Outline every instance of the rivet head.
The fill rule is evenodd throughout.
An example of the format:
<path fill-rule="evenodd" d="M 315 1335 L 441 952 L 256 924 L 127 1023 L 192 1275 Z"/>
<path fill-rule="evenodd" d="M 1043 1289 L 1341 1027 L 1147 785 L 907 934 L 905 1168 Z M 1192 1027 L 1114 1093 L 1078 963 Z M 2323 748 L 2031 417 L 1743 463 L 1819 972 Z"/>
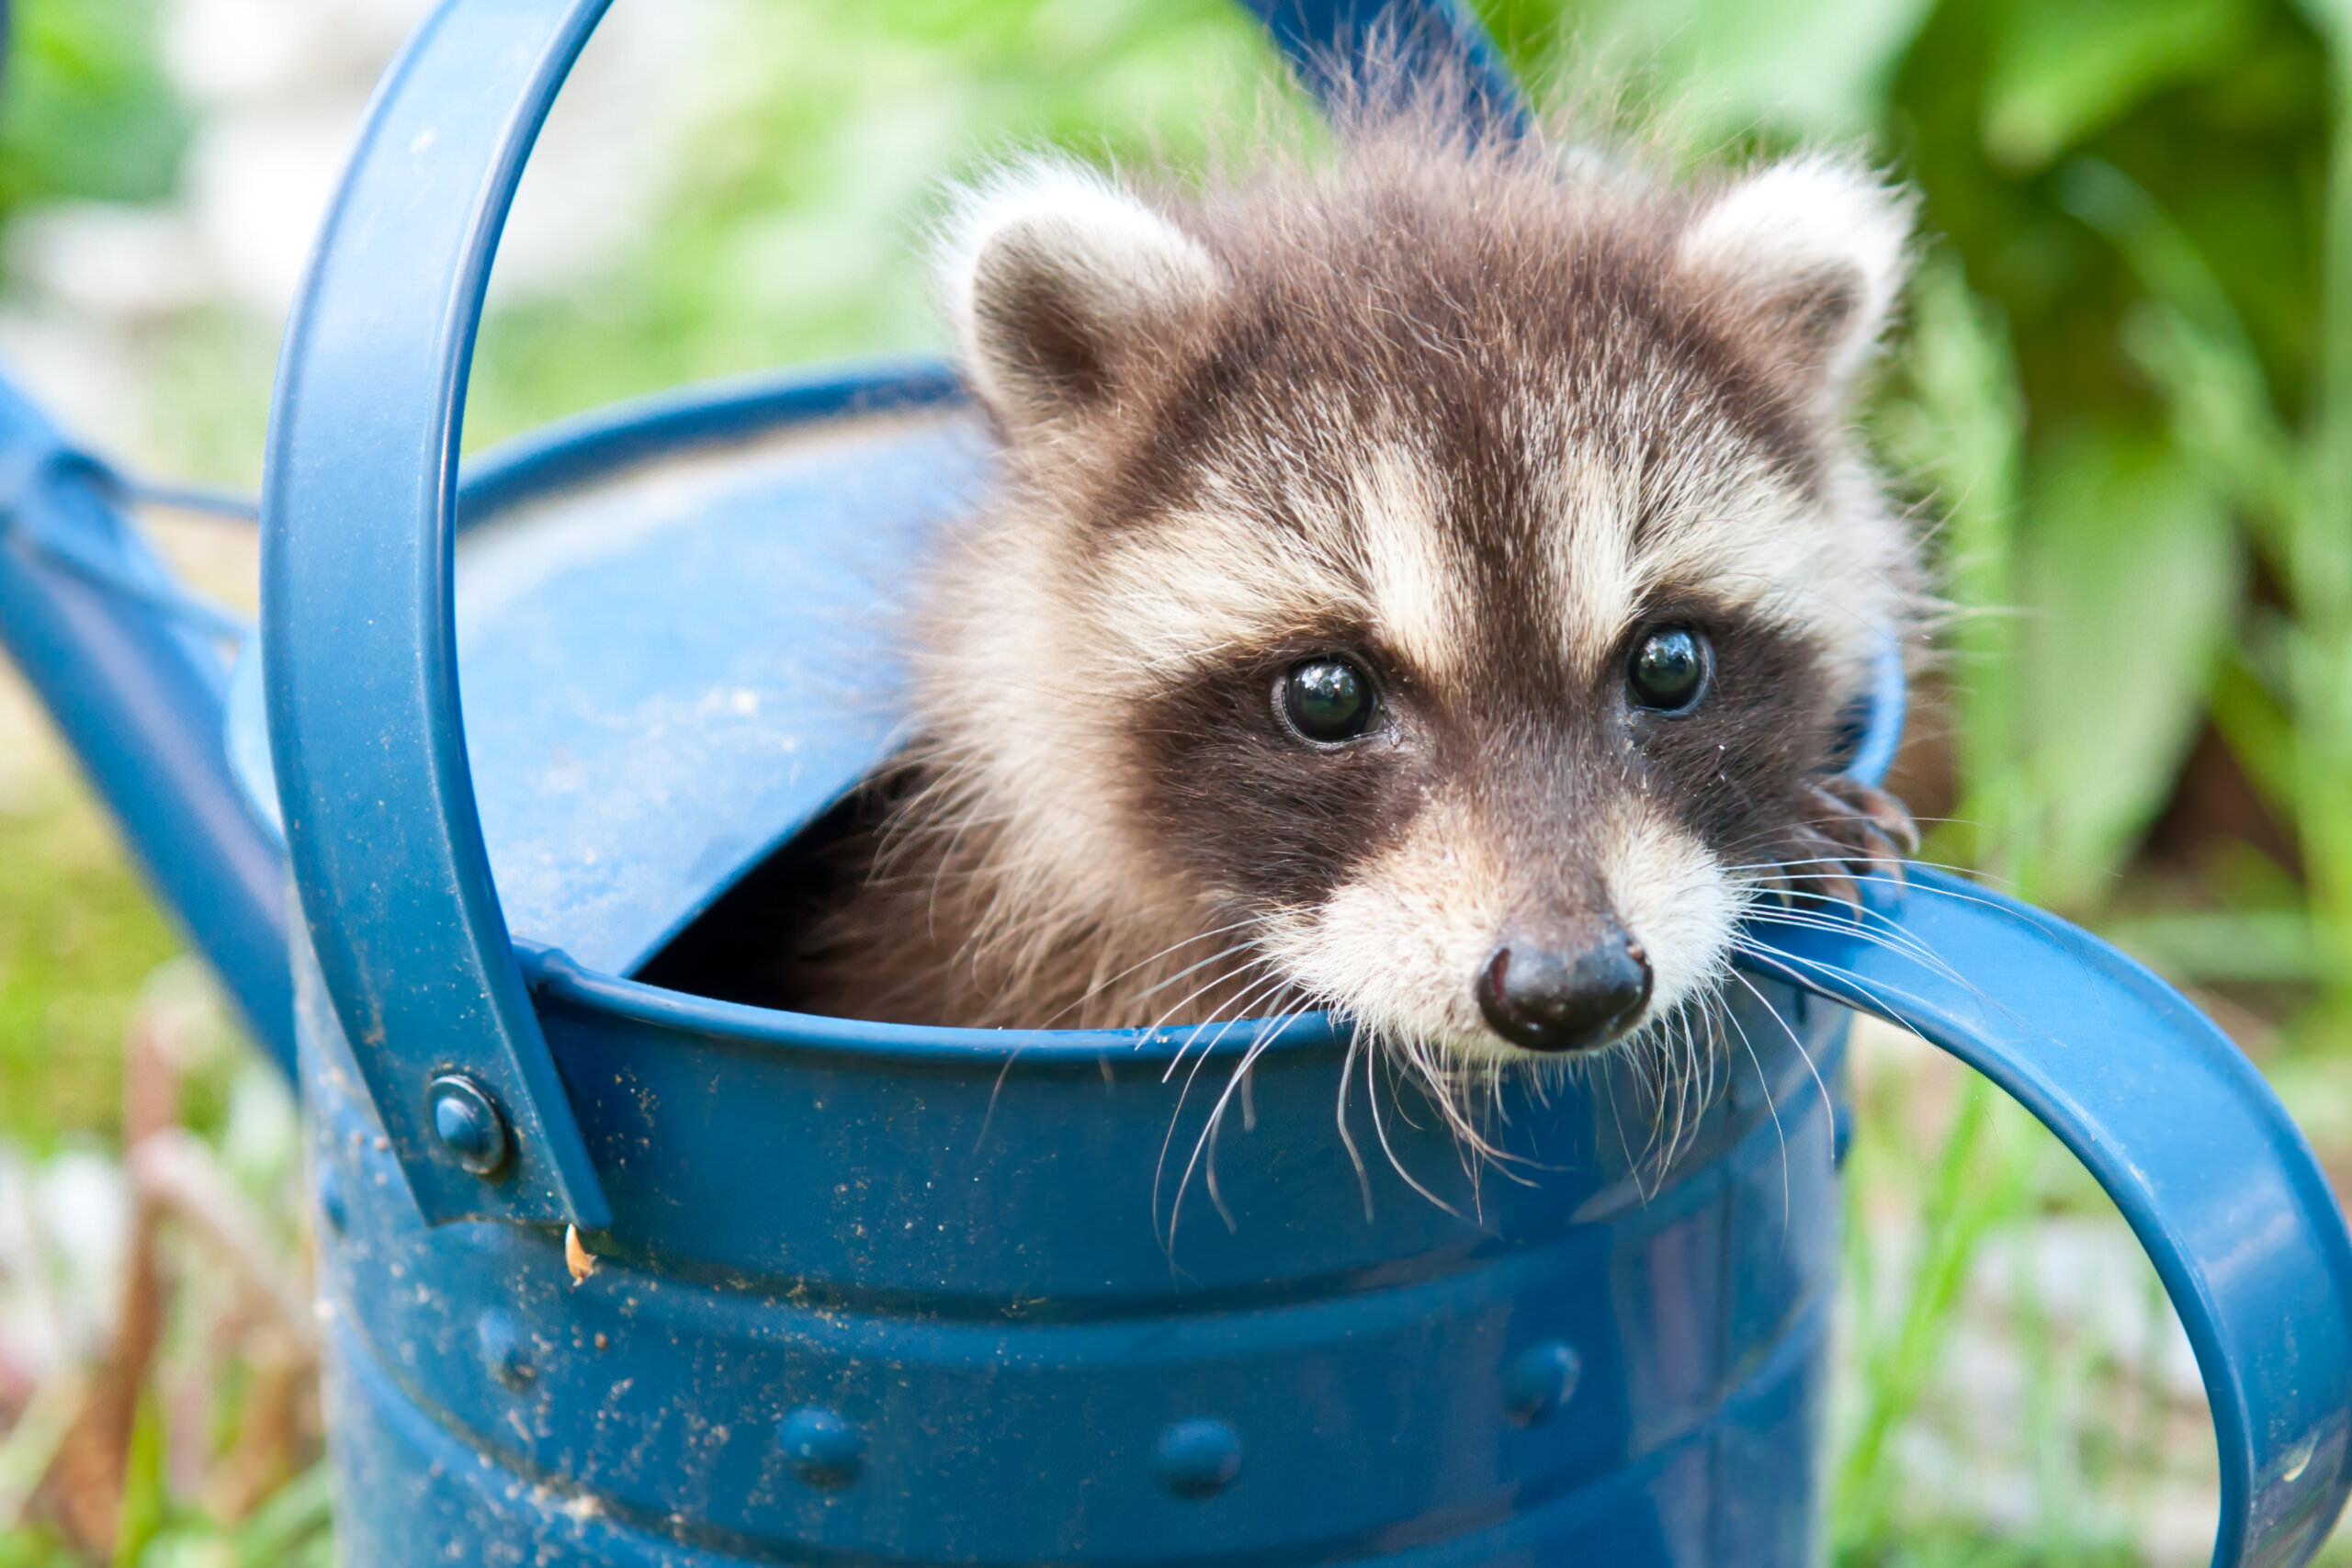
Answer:
<path fill-rule="evenodd" d="M 436 1077 L 428 1087 L 427 1108 L 435 1137 L 462 1168 L 478 1177 L 491 1177 L 504 1167 L 512 1151 L 512 1140 L 504 1116 L 489 1092 L 469 1074 L 454 1072 Z"/>
<path fill-rule="evenodd" d="M 495 1380 L 511 1390 L 520 1390 L 527 1386 L 535 1376 L 523 1330 L 513 1315 L 503 1309 L 493 1308 L 483 1313 L 477 1323 L 478 1347 L 486 1366 Z"/>
<path fill-rule="evenodd" d="M 1502 1393 L 1505 1413 L 1516 1423 L 1526 1427 L 1544 1420 L 1573 1396 L 1580 1376 L 1580 1358 L 1566 1342 L 1554 1338 L 1531 1345 L 1514 1357 L 1503 1371 Z"/>
<path fill-rule="evenodd" d="M 1242 1455 L 1239 1436 L 1229 1423 L 1215 1417 L 1197 1417 L 1173 1422 L 1161 1432 L 1155 1448 L 1155 1462 L 1159 1482 L 1168 1491 L 1181 1497 L 1202 1499 L 1216 1495 L 1234 1480 L 1241 1468 Z"/>
<path fill-rule="evenodd" d="M 863 1440 L 855 1427 L 832 1409 L 812 1404 L 791 1411 L 778 1425 L 778 1442 L 802 1482 L 815 1488 L 842 1487 L 855 1479 L 862 1469 Z"/>
<path fill-rule="evenodd" d="M 316 1184 L 316 1199 L 320 1213 L 329 1229 L 338 1236 L 347 1233 L 349 1223 L 349 1213 L 342 1179 L 337 1168 L 331 1164 L 322 1164 Z"/>

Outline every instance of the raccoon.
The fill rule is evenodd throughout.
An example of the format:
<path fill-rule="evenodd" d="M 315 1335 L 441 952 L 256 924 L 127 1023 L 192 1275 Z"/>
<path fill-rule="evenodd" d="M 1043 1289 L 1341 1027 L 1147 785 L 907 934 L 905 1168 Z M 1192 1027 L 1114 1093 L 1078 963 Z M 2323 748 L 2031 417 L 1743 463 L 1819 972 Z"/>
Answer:
<path fill-rule="evenodd" d="M 1357 130 L 1321 164 L 1297 159 L 1193 193 L 1148 192 L 1059 157 L 1018 161 L 965 192 L 940 249 L 939 276 L 973 393 L 1002 445 L 993 500 L 944 546 L 911 624 L 915 740 L 830 855 L 838 895 L 796 932 L 778 979 L 794 1007 L 890 1021 L 1008 1027 L 1151 1026 L 1336 1008 L 1439 1079 L 1461 1069 L 1586 1056 L 1666 1032 L 1719 994 L 1743 914 L 1759 897 L 1851 897 L 1911 845 L 1909 818 L 1892 798 L 1839 775 L 1841 731 L 1885 644 L 1922 614 L 1917 544 L 1848 427 L 1853 390 L 1896 304 L 1912 243 L 1909 197 L 1855 161 L 1816 153 L 1679 184 L 1537 135 L 1485 138 L 1410 116 Z"/>

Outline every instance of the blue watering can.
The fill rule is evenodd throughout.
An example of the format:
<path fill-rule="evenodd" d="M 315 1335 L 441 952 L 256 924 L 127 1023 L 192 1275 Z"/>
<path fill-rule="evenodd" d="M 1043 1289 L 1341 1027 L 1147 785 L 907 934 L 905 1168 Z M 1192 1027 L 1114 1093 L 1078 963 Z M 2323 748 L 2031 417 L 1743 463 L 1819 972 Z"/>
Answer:
<path fill-rule="evenodd" d="M 989 481 L 989 442 L 946 367 L 897 362 L 691 390 L 586 417 L 458 466 L 462 396 L 494 246 L 533 138 L 605 0 L 447 0 L 386 78 L 326 228 L 285 350 L 270 439 L 260 651 L 225 673 L 216 623 L 163 572 L 122 519 L 120 481 L 0 390 L 0 630 L 114 805 L 135 849 L 270 1051 L 300 1068 L 316 1196 L 340 1550 L 353 1564 L 863 1562 L 1812 1564 L 1824 1552 L 1816 1478 L 1836 1256 L 1839 1065 L 1852 1008 L 1913 1027 L 2020 1100 L 2092 1170 L 2145 1245 L 2195 1347 L 2217 1429 L 2222 1566 L 2301 1563 L 2328 1533 L 2352 1482 L 2352 1240 L 2310 1149 L 2247 1061 L 2174 990 L 2092 937 L 2003 897 L 1922 869 L 1852 931 L 1759 922 L 1735 1010 L 1752 1049 L 1663 1172 L 1628 1135 L 1654 1109 L 1623 1072 L 1512 1109 L 1513 1179 L 1475 1183 L 1441 1128 L 1360 1119 L 1394 1156 L 1360 1163 L 1332 1110 L 1347 1026 L 1325 1017 L 1227 1032 L 1004 1033 L 889 1026 L 777 1012 L 694 994 L 753 928 L 763 882 L 891 747 L 897 676 L 874 593 Z M 1441 0 L 1363 6 L 1261 0 L 1275 39 L 1319 87 L 1380 30 L 1472 80 L 1474 112 L 1515 117 L 1518 99 L 1474 23 Z M 1259 1045 L 1252 1122 L 1225 1131 L 1214 1220 L 1154 1151 L 1192 1147 L 1207 1111 L 1175 1065 Z M 1850 766 L 1875 778 L 1894 753 L 1905 695 L 1891 657 Z"/>

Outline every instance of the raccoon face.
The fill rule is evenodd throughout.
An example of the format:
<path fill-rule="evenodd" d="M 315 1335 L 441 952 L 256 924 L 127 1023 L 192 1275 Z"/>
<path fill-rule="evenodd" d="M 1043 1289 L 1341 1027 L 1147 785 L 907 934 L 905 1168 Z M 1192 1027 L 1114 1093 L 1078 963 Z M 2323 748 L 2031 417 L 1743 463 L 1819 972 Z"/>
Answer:
<path fill-rule="evenodd" d="M 1904 199 L 1845 164 L 1800 159 L 1699 197 L 1575 183 L 1534 152 L 1407 153 L 1370 149 L 1343 172 L 1192 209 L 1155 207 L 1068 165 L 1027 164 L 970 199 L 944 269 L 974 386 L 1006 443 L 1006 496 L 964 559 L 931 700 L 1025 857 L 1103 905 L 1181 910 L 1203 930 L 1236 926 L 1292 992 L 1345 1010 L 1383 1034 L 1487 1059 L 1604 1048 L 1709 994 L 1724 976 L 1736 923 L 1760 885 L 1815 857 L 1841 711 L 1863 690 L 1876 646 L 1911 613 L 1914 547 L 1843 433 L 1845 396 L 1893 304 L 1908 236 Z"/>

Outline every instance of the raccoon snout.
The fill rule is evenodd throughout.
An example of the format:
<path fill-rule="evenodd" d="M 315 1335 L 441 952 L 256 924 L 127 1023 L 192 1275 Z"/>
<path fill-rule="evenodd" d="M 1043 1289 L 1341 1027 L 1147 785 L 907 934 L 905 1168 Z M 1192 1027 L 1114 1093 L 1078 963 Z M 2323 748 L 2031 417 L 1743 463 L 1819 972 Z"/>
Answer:
<path fill-rule="evenodd" d="M 1529 1050 L 1550 1053 L 1588 1050 L 1611 1043 L 1638 1016 L 1651 998 L 1654 976 L 1645 951 L 1613 921 L 1593 921 L 1540 933 L 1531 931 L 1511 931 L 1484 966 L 1474 990 L 1487 1022 L 1508 1042 Z"/>

